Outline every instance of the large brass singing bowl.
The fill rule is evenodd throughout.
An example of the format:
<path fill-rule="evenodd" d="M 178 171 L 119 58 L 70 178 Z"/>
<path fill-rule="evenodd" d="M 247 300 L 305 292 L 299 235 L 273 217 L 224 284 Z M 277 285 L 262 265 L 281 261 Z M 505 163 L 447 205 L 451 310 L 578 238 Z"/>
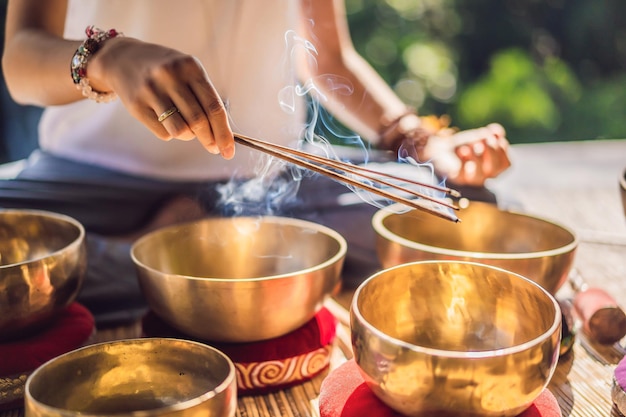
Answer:
<path fill-rule="evenodd" d="M 451 261 L 405 263 L 382 271 L 365 280 L 355 292 L 351 307 L 351 331 L 355 359 L 368 385 L 379 398 L 393 409 L 408 416 L 456 416 L 506 417 L 518 415 L 531 404 L 548 384 L 557 366 L 561 333 L 561 313 L 555 298 L 531 280 L 502 269 L 481 264 Z"/>
<path fill-rule="evenodd" d="M 123 340 L 92 345 L 69 352 L 43 364 L 30 375 L 25 385 L 25 415 L 29 417 L 65 417 L 76 416 L 93 417 L 108 416 L 179 417 L 188 416 L 231 417 L 235 415 L 237 394 L 236 377 L 234 365 L 226 355 L 210 346 L 192 341 L 162 338 L 144 338 Z"/>
<path fill-rule="evenodd" d="M 38 329 L 47 323 L 60 311 L 74 301 L 83 283 L 86 266 L 85 232 L 83 226 L 72 218 L 52 212 L 16 209 L 0 209 L 0 341 L 24 336 Z"/>
<path fill-rule="evenodd" d="M 328 228 L 311 222 L 288 218 L 267 216 L 261 217 L 211 218 L 157 230 L 139 239 L 130 250 L 137 268 L 139 281 L 150 308 L 163 320 L 184 333 L 208 341 L 244 342 L 268 339 L 283 335 L 298 328 L 314 317 L 325 297 L 339 285 L 341 270 L 348 244 L 341 235 Z"/>
<path fill-rule="evenodd" d="M 383 269 L 404 263 L 426 260 L 454 260 L 476 262 L 495 266 L 517 273 L 534 281 L 553 294 L 565 283 L 573 264 L 578 244 L 578 238 L 572 230 L 555 222 L 526 214 L 503 210 L 490 203 L 470 202 L 468 207 L 460 210 L 461 223 L 454 223 L 414 210 L 402 213 L 383 208 L 374 214 L 372 224 L 377 236 L 377 253 Z"/>

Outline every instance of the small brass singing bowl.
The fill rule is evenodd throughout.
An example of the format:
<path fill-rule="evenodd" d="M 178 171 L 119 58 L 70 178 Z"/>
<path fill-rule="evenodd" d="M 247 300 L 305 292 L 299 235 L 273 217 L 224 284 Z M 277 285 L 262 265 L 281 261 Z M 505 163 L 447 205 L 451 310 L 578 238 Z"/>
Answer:
<path fill-rule="evenodd" d="M 122 340 L 91 345 L 69 352 L 43 364 L 30 375 L 25 385 L 25 416 L 30 417 L 59 417 L 82 416 L 89 417 L 112 416 L 124 417 L 129 416 L 158 417 L 191 416 L 231 417 L 235 415 L 237 395 L 236 377 L 234 365 L 226 355 L 211 346 L 191 341 L 162 338 L 143 338 Z"/>
<path fill-rule="evenodd" d="M 517 274 L 484 264 L 450 261 L 426 261 L 405 264 L 384 270 L 371 276 L 356 289 L 351 306 L 351 332 L 355 359 L 367 384 L 382 401 L 398 412 L 412 417 L 443 416 L 507 417 L 518 415 L 531 405 L 550 381 L 558 363 L 561 328 L 561 313 L 556 299 L 534 282 Z"/>
<path fill-rule="evenodd" d="M 404 263 L 428 260 L 452 260 L 482 263 L 502 268 L 519 274 L 534 281 L 554 295 L 568 279 L 578 246 L 578 237 L 571 229 L 554 221 L 526 214 L 500 209 L 494 204 L 479 202 L 471 202 L 459 211 L 460 223 L 454 223 L 414 210 L 401 213 L 392 207 L 377 211 L 372 218 L 372 224 L 377 236 L 377 253 L 382 267 L 387 268 Z"/>
<path fill-rule="evenodd" d="M 340 286 L 340 274 L 347 248 L 346 240 L 332 229 L 312 222 L 283 217 L 262 216 L 256 217 L 212 218 L 168 227 L 152 232 L 139 239 L 131 249 L 142 291 L 152 311 L 164 321 L 185 334 L 207 341 L 234 342 L 247 342 L 269 339 L 284 335 L 300 327 L 313 318 L 327 296 Z"/>
<path fill-rule="evenodd" d="M 85 229 L 78 221 L 65 215 L 44 211 L 20 209 L 2 209 L 0 213 L 0 341 L 10 340 L 32 334 L 50 322 L 57 314 L 74 301 L 82 285 L 86 269 Z"/>

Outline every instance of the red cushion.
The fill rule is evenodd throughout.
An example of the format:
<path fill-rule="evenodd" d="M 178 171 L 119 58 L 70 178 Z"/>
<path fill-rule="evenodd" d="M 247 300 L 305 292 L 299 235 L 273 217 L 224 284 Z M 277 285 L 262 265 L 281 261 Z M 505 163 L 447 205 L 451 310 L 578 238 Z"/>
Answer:
<path fill-rule="evenodd" d="M 63 310 L 46 328 L 35 334 L 21 339 L 0 343 L 0 379 L 4 377 L 4 384 L 0 383 L 0 411 L 23 407 L 23 399 L 24 387 L 27 376 L 45 362 L 70 351 L 80 347 L 88 340 L 95 330 L 94 317 L 85 307 L 75 302 Z"/>
<path fill-rule="evenodd" d="M 51 324 L 40 332 L 26 338 L 0 343 L 0 376 L 6 376 L 30 372 L 49 360 L 79 347 L 92 335 L 95 329 L 94 317 L 85 307 L 75 301 L 64 309 Z"/>
<path fill-rule="evenodd" d="M 201 341 L 207 343 L 228 355 L 234 363 L 237 371 L 238 395 L 252 395 L 270 393 L 309 380 L 328 368 L 337 322 L 335 318 L 326 308 L 322 308 L 308 323 L 285 335 L 272 339 L 248 343 L 228 343 Z M 145 336 L 190 338 L 162 321 L 155 314 L 150 312 L 143 319 L 143 332 Z"/>
<path fill-rule="evenodd" d="M 319 403 L 320 417 L 360 417 L 365 416 L 388 417 L 403 417 L 401 413 L 396 412 L 383 403 L 369 388 L 365 382 L 354 360 L 349 360 L 331 372 L 324 380 L 320 388 Z M 561 411 L 556 398 L 549 390 L 545 389 L 528 409 L 521 413 L 518 417 L 561 417 Z"/>

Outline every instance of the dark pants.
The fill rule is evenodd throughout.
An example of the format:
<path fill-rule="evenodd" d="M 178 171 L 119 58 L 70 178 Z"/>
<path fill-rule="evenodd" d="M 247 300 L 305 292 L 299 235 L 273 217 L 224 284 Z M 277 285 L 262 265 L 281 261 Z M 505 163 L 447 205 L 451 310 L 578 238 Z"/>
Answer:
<path fill-rule="evenodd" d="M 118 236 L 136 232 L 149 224 L 162 207 L 178 196 L 188 196 L 198 203 L 207 216 L 259 214 L 273 214 L 304 219 L 330 227 L 347 239 L 348 250 L 342 275 L 344 288 L 353 288 L 380 268 L 375 251 L 375 233 L 371 225 L 371 219 L 377 208 L 366 203 L 338 204 L 338 196 L 352 192 L 343 185 L 320 175 L 306 176 L 300 181 L 297 195 L 290 199 L 276 199 L 281 204 L 267 204 L 255 202 L 230 206 L 221 202 L 219 189 L 227 183 L 197 183 L 165 182 L 125 175 L 105 169 L 58 158 L 36 151 L 29 165 L 16 179 L 0 181 L 0 207 L 48 210 L 68 215 L 82 223 L 87 231 L 88 271 L 78 300 L 92 312 L 99 327 L 131 321 L 141 317 L 148 309 L 139 287 L 130 255 L 131 241 L 120 240 Z M 469 198 L 490 200 L 494 197 L 486 189 L 470 190 Z M 279 187 L 274 183 L 270 185 L 275 192 Z M 293 186 L 293 180 L 282 184 Z"/>
<path fill-rule="evenodd" d="M 148 224 L 158 211 L 172 199 L 182 195 L 190 197 L 198 202 L 207 215 L 233 215 L 232 209 L 220 204 L 218 188 L 225 183 L 196 183 L 166 182 L 129 176 L 101 168 L 65 160 L 37 151 L 31 158 L 31 163 L 16 179 L 0 181 L 0 207 L 48 210 L 68 215 L 82 223 L 87 231 L 88 259 L 88 272 L 78 300 L 93 313 L 99 327 L 135 320 L 146 312 L 146 305 L 138 284 L 130 254 L 130 243 L 117 237 L 135 232 Z M 346 259 L 343 277 L 346 286 L 354 286 L 378 269 L 374 248 L 375 235 L 370 226 L 370 219 L 376 209 L 368 204 L 337 205 L 337 195 L 350 192 L 345 186 L 320 176 L 310 176 L 301 181 L 297 197 L 284 202 L 280 207 L 249 205 L 235 214 L 270 214 L 260 212 L 272 209 L 271 214 L 300 218 L 329 226 L 344 236 L 348 242 L 349 252 Z"/>

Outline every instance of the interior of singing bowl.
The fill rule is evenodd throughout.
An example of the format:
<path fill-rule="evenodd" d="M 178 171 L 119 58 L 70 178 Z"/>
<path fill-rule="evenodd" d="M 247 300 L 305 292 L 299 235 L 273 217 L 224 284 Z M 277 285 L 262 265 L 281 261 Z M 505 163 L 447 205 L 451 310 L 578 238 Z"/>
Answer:
<path fill-rule="evenodd" d="M 84 240 L 85 234 L 83 226 L 73 218 L 52 212 L 32 210 L 7 209 L 0 211 L 0 339 L 10 338 L 36 326 L 51 318 L 54 313 L 65 307 L 74 300 L 82 284 L 86 267 L 86 252 Z"/>
<path fill-rule="evenodd" d="M 451 262 L 435 263 L 426 263 L 416 266 L 384 272 L 370 281 L 355 295 L 357 311 L 367 323 L 385 335 L 409 344 L 417 349 L 422 348 L 453 352 L 475 352 L 500 350 L 522 345 L 546 334 L 558 324 L 556 317 L 558 310 L 553 300 L 536 285 L 523 278 L 507 272 L 476 265 Z"/>
<path fill-rule="evenodd" d="M 236 392 L 235 367 L 226 355 L 210 346 L 190 341 L 161 338 L 142 338 L 95 344 L 62 355 L 44 364 L 29 376 L 26 385 L 25 403 L 27 415 L 48 416 L 72 415 L 105 416 L 115 415 L 120 416 L 140 415 L 147 416 L 205 415 L 224 417 L 234 415 L 236 404 Z"/>
<path fill-rule="evenodd" d="M 388 209 L 379 210 L 374 216 L 372 222 L 378 238 L 377 250 L 380 260 L 384 268 L 407 262 L 438 259 L 448 259 L 481 262 L 513 271 L 537 282 L 553 294 L 562 286 L 573 263 L 575 253 L 578 246 L 578 238 L 572 230 L 553 221 L 530 215 L 501 209 L 493 204 L 481 202 L 470 202 L 466 208 L 462 208 L 459 213 L 461 223 L 453 223 L 415 210 L 400 212 Z"/>
<path fill-rule="evenodd" d="M 268 279 L 323 266 L 337 261 L 345 255 L 346 245 L 342 237 L 332 230 L 316 224 L 295 219 L 267 216 L 269 217 L 256 217 L 213 218 L 162 229 L 145 236 L 133 247 L 132 251 L 135 261 L 148 268 L 167 274 L 211 279 L 253 280 Z"/>
<path fill-rule="evenodd" d="M 340 274 L 347 248 L 346 240 L 334 230 L 312 222 L 283 217 L 262 216 L 256 217 L 210 218 L 157 230 L 139 239 L 131 249 L 131 254 L 136 265 L 141 288 L 152 311 L 169 324 L 186 334 L 208 341 L 237 342 L 248 342 L 268 339 L 284 335 L 298 328 L 314 317 L 325 297 L 340 285 Z"/>
<path fill-rule="evenodd" d="M 503 269 L 476 263 L 453 261 L 426 261 L 404 264 L 381 271 L 364 281 L 355 292 L 351 308 L 351 330 L 355 359 L 368 385 L 381 400 L 400 413 L 413 417 L 440 416 L 458 416 L 512 417 L 519 414 L 531 404 L 548 384 L 557 366 L 561 327 L 561 312 L 555 299 L 547 291 L 528 279 Z"/>
<path fill-rule="evenodd" d="M 49 212 L 30 210 L 0 210 L 0 268 L 36 261 L 54 254 L 78 242 L 84 233 L 83 228 L 78 222 L 65 216 Z"/>

